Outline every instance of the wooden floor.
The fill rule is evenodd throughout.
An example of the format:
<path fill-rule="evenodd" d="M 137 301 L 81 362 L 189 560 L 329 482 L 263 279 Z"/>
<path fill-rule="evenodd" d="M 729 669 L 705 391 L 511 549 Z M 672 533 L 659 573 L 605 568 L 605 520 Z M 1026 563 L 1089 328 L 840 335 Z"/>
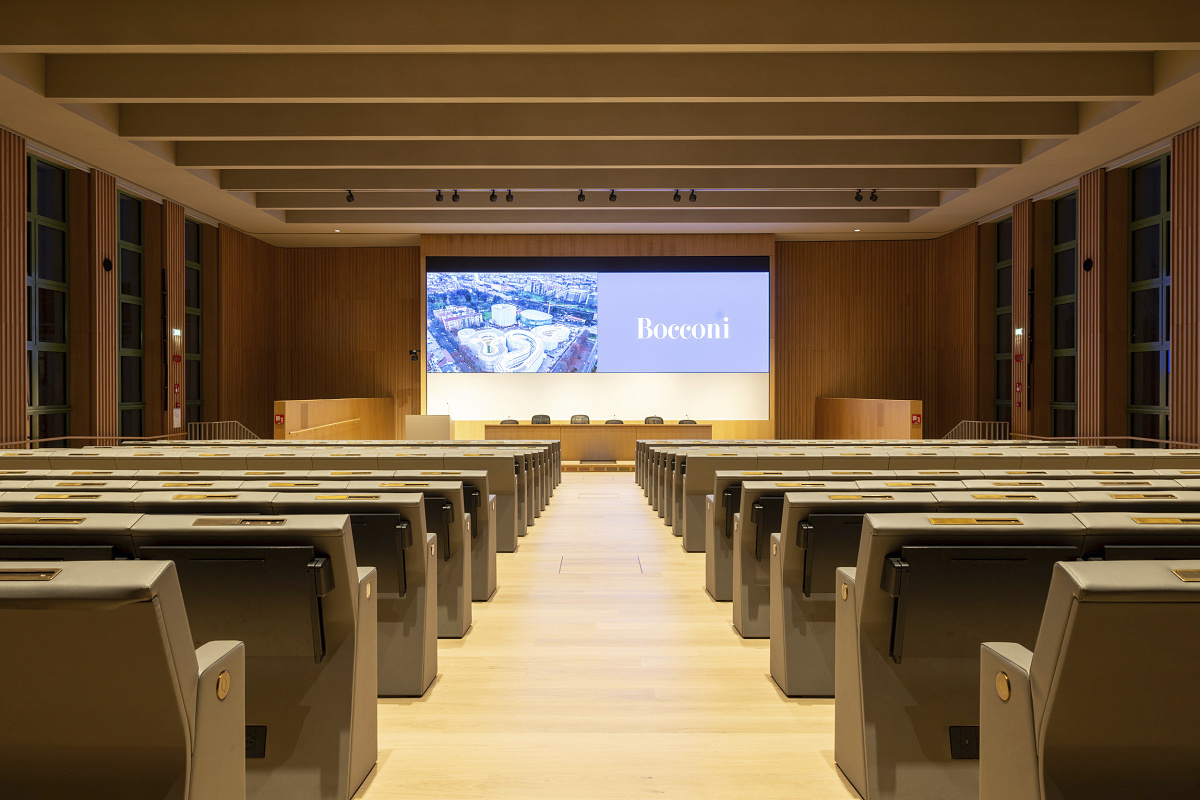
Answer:
<path fill-rule="evenodd" d="M 731 605 L 714 603 L 704 591 L 704 555 L 687 554 L 646 503 L 631 474 L 565 473 L 553 500 L 514 554 L 499 555 L 499 590 L 488 604 L 474 604 L 474 627 L 462 641 L 439 641 L 439 678 L 420 700 L 379 701 L 379 765 L 357 797 L 381 800 L 388 798 L 687 798 L 804 798 L 808 800 L 858 797 L 833 765 L 833 708 L 831 700 L 789 700 L 769 678 L 768 642 L 740 640 L 730 624 Z"/>

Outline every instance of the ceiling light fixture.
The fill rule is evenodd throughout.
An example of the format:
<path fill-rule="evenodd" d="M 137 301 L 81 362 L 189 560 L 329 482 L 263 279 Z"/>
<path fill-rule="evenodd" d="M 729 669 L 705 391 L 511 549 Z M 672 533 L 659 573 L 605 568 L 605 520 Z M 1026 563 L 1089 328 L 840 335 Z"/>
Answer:
<path fill-rule="evenodd" d="M 584 191 L 581 188 L 577 197 L 578 202 L 585 202 L 586 199 Z"/>
<path fill-rule="evenodd" d="M 353 194 L 352 190 L 347 190 L 346 202 L 351 203 L 355 202 L 355 198 Z"/>
<path fill-rule="evenodd" d="M 872 202 L 878 201 L 879 197 L 876 189 L 873 189 L 868 199 Z"/>
<path fill-rule="evenodd" d="M 859 189 L 855 192 L 854 198 L 856 202 L 862 202 L 863 198 L 862 191 L 863 190 Z"/>
<path fill-rule="evenodd" d="M 861 229 L 854 229 L 854 232 L 861 232 Z"/>
<path fill-rule="evenodd" d="M 497 202 L 497 195 L 494 189 L 490 192 L 489 201 L 494 203 Z"/>
<path fill-rule="evenodd" d="M 674 202 L 680 202 L 681 198 L 680 192 L 676 189 L 672 198 Z"/>
<path fill-rule="evenodd" d="M 613 190 L 610 191 L 609 200 L 611 202 L 617 202 L 617 196 L 614 188 Z"/>
<path fill-rule="evenodd" d="M 688 198 L 689 202 L 697 202 L 697 196 L 693 188 L 690 193 Z"/>
<path fill-rule="evenodd" d="M 442 202 L 444 198 L 442 193 L 440 189 L 436 191 L 435 200 L 438 202 Z"/>
<path fill-rule="evenodd" d="M 506 202 L 514 202 L 514 196 L 510 188 L 505 197 Z"/>
<path fill-rule="evenodd" d="M 334 232 L 340 232 L 340 229 L 334 229 Z"/>
<path fill-rule="evenodd" d="M 460 197 L 458 192 L 455 188 L 452 195 L 451 200 L 456 203 L 460 201 Z"/>

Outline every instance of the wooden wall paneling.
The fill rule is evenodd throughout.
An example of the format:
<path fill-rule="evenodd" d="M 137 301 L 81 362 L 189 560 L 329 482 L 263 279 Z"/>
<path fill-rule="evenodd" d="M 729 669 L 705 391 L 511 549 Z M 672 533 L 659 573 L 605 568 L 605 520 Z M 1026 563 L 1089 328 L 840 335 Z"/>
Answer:
<path fill-rule="evenodd" d="M 419 249 L 415 247 L 387 248 L 318 248 L 280 250 L 280 295 L 286 299 L 280 311 L 277 400 L 349 397 L 392 397 L 394 402 L 394 421 L 419 411 L 419 388 L 424 362 L 410 360 L 408 350 L 421 347 L 423 340 L 423 319 L 420 307 Z M 396 427 L 389 436 L 400 434 Z"/>
<path fill-rule="evenodd" d="M 1029 352 L 1027 369 L 1029 384 L 1026 393 L 1030 426 L 1029 433 L 1040 436 L 1052 435 L 1051 404 L 1053 391 L 1052 380 L 1053 373 L 1052 352 L 1054 339 L 1053 322 L 1053 200 L 1045 199 L 1033 203 L 1032 254 L 1030 324 L 1027 340 Z"/>
<path fill-rule="evenodd" d="M 995 420 L 996 376 L 995 366 L 996 328 L 995 316 L 996 298 L 996 262 L 997 226 L 994 222 L 978 225 L 979 233 L 977 255 L 977 282 L 978 286 L 976 314 L 978 378 L 977 409 L 979 420 Z"/>
<path fill-rule="evenodd" d="M 1107 245 L 1107 171 L 1099 168 L 1080 178 L 1078 211 L 1077 304 L 1078 325 L 1077 354 L 1078 372 L 1077 397 L 1078 403 L 1077 428 L 1080 438 L 1104 435 L 1107 429 L 1105 410 L 1107 351 L 1107 273 L 1112 267 Z M 1082 266 L 1085 259 L 1092 259 L 1092 268 L 1085 272 Z"/>
<path fill-rule="evenodd" d="M 288 305 L 286 295 L 278 290 L 277 279 L 278 248 L 223 224 L 219 233 L 220 282 L 220 366 L 218 420 L 239 421 L 262 438 L 271 438 L 273 401 L 278 397 L 275 379 L 277 320 Z"/>
<path fill-rule="evenodd" d="M 1170 333 L 1171 363 L 1169 390 L 1170 420 L 1170 438 L 1177 441 L 1200 442 L 1200 128 L 1193 128 L 1175 137 L 1172 143 L 1170 185 L 1171 197 L 1170 267 L 1171 283 Z"/>
<path fill-rule="evenodd" d="M 185 219 L 183 207 L 169 200 L 161 207 L 162 269 L 162 293 L 160 302 L 165 303 L 165 312 L 160 316 L 162 328 L 157 345 L 166 351 L 158 354 L 159 363 L 165 364 L 165 372 L 154 396 L 154 401 L 162 406 L 161 427 L 163 433 L 179 432 L 185 429 L 187 389 L 185 383 L 184 345 L 185 261 Z M 175 408 L 179 409 L 180 425 L 175 425 Z M 174 330 L 180 331 L 182 335 L 174 336 Z M 180 392 L 174 393 L 177 385 Z"/>
<path fill-rule="evenodd" d="M 815 403 L 815 437 L 820 439 L 922 439 L 922 425 L 912 423 L 913 416 L 923 416 L 921 400 L 901 400 L 818 397 Z"/>
<path fill-rule="evenodd" d="M 931 355 L 921 328 L 928 304 L 927 278 L 932 242 L 926 241 L 780 242 L 777 246 L 777 300 L 780 310 L 777 351 L 777 435 L 782 438 L 809 438 L 813 437 L 815 398 L 822 396 L 923 399 L 925 362 Z"/>
<path fill-rule="evenodd" d="M 1102 388 L 1105 422 L 1104 436 L 1120 436 L 1128 434 L 1129 364 L 1128 350 L 1129 336 L 1129 169 L 1122 168 L 1109 171 L 1107 178 L 1106 228 L 1107 249 L 1105 271 L 1100 277 L 1105 283 L 1105 382 Z M 1108 444 L 1124 446 L 1125 442 L 1114 441 Z"/>
<path fill-rule="evenodd" d="M 164 334 L 163 321 L 164 255 L 165 251 L 164 208 L 158 203 L 142 198 L 143 218 L 143 359 L 144 436 L 156 436 L 167 433 L 165 416 L 166 398 L 165 394 L 166 376 L 163 361 L 164 357 L 163 338 Z"/>
<path fill-rule="evenodd" d="M 201 265 L 202 269 L 201 288 L 202 327 L 201 332 L 201 374 L 202 378 L 201 411 L 202 420 L 206 422 L 220 421 L 221 341 L 221 271 L 219 230 L 216 226 L 201 224 Z"/>
<path fill-rule="evenodd" d="M 1033 263 L 1033 204 L 1029 199 L 1014 206 L 1012 219 L 1013 241 L 1013 308 L 1012 317 L 1013 339 L 1013 382 L 1012 433 L 1031 433 L 1031 422 L 1027 398 L 1029 383 L 1029 361 L 1031 354 L 1029 339 L 1031 323 L 1030 293 Z"/>
<path fill-rule="evenodd" d="M 962 420 L 981 420 L 978 393 L 981 372 L 978 354 L 979 327 L 977 321 L 980 290 L 978 260 L 980 230 L 978 225 L 970 224 L 934 240 L 934 261 L 927 314 L 932 324 L 931 343 L 934 355 L 928 362 L 932 367 L 932 385 L 927 386 L 924 398 L 924 430 L 927 437 L 942 437 Z"/>
<path fill-rule="evenodd" d="M 26 439 L 28 428 L 27 413 L 28 379 L 26 300 L 26 207 L 27 167 L 26 144 L 23 138 L 0 128 L 0 388 L 0 442 L 13 442 Z"/>
<path fill-rule="evenodd" d="M 115 442 L 118 431 L 118 396 L 119 374 L 118 352 L 120 327 L 119 302 L 118 229 L 118 196 L 115 176 L 92 169 L 89 184 L 89 212 L 88 216 L 91 319 L 89 350 L 91 369 L 90 389 L 91 411 L 90 429 L 93 436 L 110 438 L 99 443 Z M 111 263 L 107 270 L 103 265 L 106 259 Z"/>

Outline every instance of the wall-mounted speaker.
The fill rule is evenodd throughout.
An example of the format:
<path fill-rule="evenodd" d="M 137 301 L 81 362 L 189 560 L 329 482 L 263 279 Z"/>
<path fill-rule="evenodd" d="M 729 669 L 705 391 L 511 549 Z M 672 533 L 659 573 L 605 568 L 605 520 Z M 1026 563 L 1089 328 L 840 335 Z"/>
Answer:
<path fill-rule="evenodd" d="M 1082 267 L 1085 272 L 1090 272 L 1093 266 L 1093 259 L 1089 258 L 1085 258 L 1082 264 Z"/>
<path fill-rule="evenodd" d="M 111 259 L 106 257 L 102 260 L 102 265 L 105 271 L 108 272 L 112 270 L 113 266 Z"/>

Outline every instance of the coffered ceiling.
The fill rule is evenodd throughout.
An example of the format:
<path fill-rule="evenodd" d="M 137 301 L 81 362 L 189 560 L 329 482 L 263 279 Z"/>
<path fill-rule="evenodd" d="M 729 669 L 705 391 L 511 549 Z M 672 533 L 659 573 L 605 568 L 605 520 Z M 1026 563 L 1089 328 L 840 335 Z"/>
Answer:
<path fill-rule="evenodd" d="M 0 124 L 41 144 L 278 244 L 403 242 L 422 232 L 773 232 L 782 238 L 923 237 L 946 232 L 1151 145 L 1200 121 L 1200 3 L 1172 0 L 1013 0 L 1007 3 L 938 0 L 815 2 L 800 0 L 612 0 L 603 4 L 552 0 L 341 0 L 209 0 L 202 2 L 27 0 L 5 5 L 0 31 Z"/>

